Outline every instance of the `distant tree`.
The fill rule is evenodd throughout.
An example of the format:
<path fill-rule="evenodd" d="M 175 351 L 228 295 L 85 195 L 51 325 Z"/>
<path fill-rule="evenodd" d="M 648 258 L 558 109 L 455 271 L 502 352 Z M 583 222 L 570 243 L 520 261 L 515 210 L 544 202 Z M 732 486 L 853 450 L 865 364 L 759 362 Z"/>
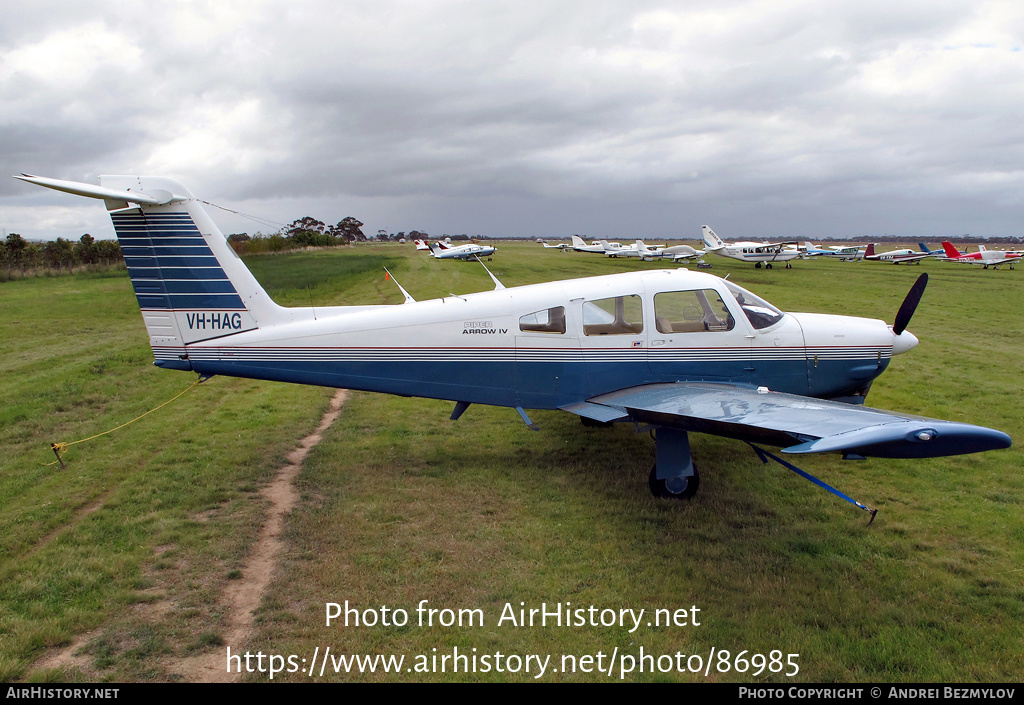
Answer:
<path fill-rule="evenodd" d="M 69 272 L 73 272 L 72 267 L 74 260 L 74 251 L 72 243 L 68 240 L 59 237 L 54 241 L 46 242 L 43 247 L 43 254 L 45 265 L 49 268 L 57 269 L 58 274 L 65 265 Z"/>
<path fill-rule="evenodd" d="M 95 243 L 95 249 L 97 258 L 100 263 L 107 264 L 118 264 L 123 261 L 121 250 L 119 244 L 116 240 L 101 240 Z"/>
<path fill-rule="evenodd" d="M 286 229 L 287 234 L 292 237 L 299 232 L 313 232 L 322 234 L 326 232 L 327 226 L 323 222 L 311 217 L 307 216 L 296 220 L 290 225 Z"/>
<path fill-rule="evenodd" d="M 88 265 L 94 264 L 98 262 L 98 257 L 95 245 L 95 239 L 89 234 L 83 234 L 78 242 L 73 247 L 73 253 L 74 259 L 83 264 Z"/>
<path fill-rule="evenodd" d="M 28 244 L 20 234 L 14 233 L 7 234 L 6 242 L 8 273 L 10 275 L 12 267 L 17 266 L 21 269 L 22 276 L 25 272 L 26 262 L 26 251 Z"/>
<path fill-rule="evenodd" d="M 363 223 L 351 216 L 345 218 L 330 228 L 330 232 L 332 236 L 342 240 L 347 243 L 357 241 L 364 241 L 367 239 L 361 229 Z"/>

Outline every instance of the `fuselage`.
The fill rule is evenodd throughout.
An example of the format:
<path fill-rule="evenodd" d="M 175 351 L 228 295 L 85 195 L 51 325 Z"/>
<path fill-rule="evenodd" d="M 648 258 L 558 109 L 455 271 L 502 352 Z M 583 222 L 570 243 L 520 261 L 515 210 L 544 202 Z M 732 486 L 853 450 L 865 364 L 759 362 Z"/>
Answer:
<path fill-rule="evenodd" d="M 594 396 L 646 383 L 686 381 L 722 382 L 826 398 L 862 399 L 872 380 L 887 367 L 895 345 L 893 333 L 883 321 L 841 316 L 784 313 L 723 279 L 699 272 L 658 270 L 546 283 L 391 306 L 317 308 L 315 318 L 297 313 L 290 322 L 157 351 L 157 365 L 207 374 L 231 375 L 515 407 L 553 409 Z"/>
<path fill-rule="evenodd" d="M 717 249 L 709 250 L 720 256 L 748 262 L 783 262 L 792 260 L 800 257 L 801 253 L 795 250 L 786 250 L 780 245 L 752 242 L 737 242 L 728 244 Z"/>

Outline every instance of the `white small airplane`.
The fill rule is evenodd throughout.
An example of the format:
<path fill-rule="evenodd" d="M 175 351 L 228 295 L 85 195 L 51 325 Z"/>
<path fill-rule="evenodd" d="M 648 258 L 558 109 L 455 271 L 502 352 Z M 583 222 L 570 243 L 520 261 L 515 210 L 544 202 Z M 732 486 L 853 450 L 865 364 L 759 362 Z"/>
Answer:
<path fill-rule="evenodd" d="M 562 243 L 555 245 L 551 245 L 546 242 L 542 240 L 539 240 L 545 249 L 558 249 L 564 252 L 570 250 L 574 249 L 574 245 L 570 243 Z"/>
<path fill-rule="evenodd" d="M 816 246 L 807 240 L 800 249 L 806 255 L 810 257 L 825 257 L 839 259 L 842 261 L 855 261 L 863 258 L 864 247 L 860 246 L 829 246 L 824 248 Z"/>
<path fill-rule="evenodd" d="M 496 248 L 492 246 L 484 246 L 473 243 L 463 245 L 453 246 L 443 242 L 436 242 L 430 245 L 430 250 L 433 257 L 440 259 L 456 259 L 467 260 L 478 259 L 482 257 L 489 257 L 496 252 Z"/>
<path fill-rule="evenodd" d="M 589 245 L 578 235 L 571 236 L 572 242 L 572 250 L 580 252 L 597 253 L 602 254 L 615 252 L 622 249 L 621 243 L 604 240 L 595 240 Z"/>
<path fill-rule="evenodd" d="M 890 262 L 894 264 L 908 264 L 915 263 L 919 264 L 922 260 L 933 256 L 930 252 L 921 252 L 910 249 L 898 249 L 880 253 L 875 253 L 875 243 L 870 243 L 866 247 L 863 257 L 865 261 L 881 261 Z"/>
<path fill-rule="evenodd" d="M 404 304 L 284 308 L 273 302 L 228 243 L 199 201 L 175 179 L 138 176 L 102 176 L 100 186 L 21 174 L 21 181 L 104 201 L 120 244 L 158 367 L 199 373 L 202 378 L 224 375 L 450 400 L 455 421 L 474 403 L 513 408 L 534 429 L 525 409 L 560 409 L 579 416 L 590 425 L 625 421 L 655 432 L 655 465 L 648 476 L 650 489 L 658 497 L 689 498 L 698 490 L 699 476 L 690 451 L 689 432 L 709 433 L 749 442 L 764 462 L 773 459 L 806 478 L 810 475 L 753 444 L 776 445 L 789 454 L 840 452 L 846 457 L 929 458 L 1010 447 L 1011 437 L 994 429 L 862 407 L 872 381 L 888 367 L 891 357 L 914 348 L 919 340 L 906 329 L 924 291 L 928 275 L 919 277 L 890 325 L 880 320 L 833 315 L 783 312 L 756 295 L 722 278 L 685 269 L 642 271 L 507 288 L 495 280 L 496 290 L 418 302 L 405 292 Z M 816 483 L 873 515 L 875 511 L 815 479 Z"/>
<path fill-rule="evenodd" d="M 702 229 L 706 250 L 720 256 L 748 262 L 754 262 L 756 268 L 761 268 L 763 262 L 766 268 L 771 269 L 774 262 L 786 262 L 786 268 L 793 268 L 789 261 L 800 257 L 800 252 L 796 250 L 787 250 L 786 246 L 797 245 L 795 241 L 772 243 L 747 241 L 731 243 L 726 243 L 721 240 L 708 225 L 703 225 Z"/>
<path fill-rule="evenodd" d="M 697 250 L 687 245 L 652 247 L 648 246 L 642 240 L 636 239 L 634 246 L 622 248 L 614 253 L 605 253 L 612 256 L 638 257 L 645 261 L 652 261 L 656 259 L 668 259 L 674 262 L 701 257 L 705 254 L 704 250 Z"/>
<path fill-rule="evenodd" d="M 979 251 L 974 253 L 962 253 L 950 242 L 945 241 L 941 243 L 944 249 L 947 260 L 981 266 L 987 269 L 991 266 L 995 269 L 1004 264 L 1008 265 L 1010 269 L 1015 269 L 1014 265 L 1021 260 L 1021 254 L 1016 252 L 999 250 L 988 250 L 983 246 L 979 246 Z"/>

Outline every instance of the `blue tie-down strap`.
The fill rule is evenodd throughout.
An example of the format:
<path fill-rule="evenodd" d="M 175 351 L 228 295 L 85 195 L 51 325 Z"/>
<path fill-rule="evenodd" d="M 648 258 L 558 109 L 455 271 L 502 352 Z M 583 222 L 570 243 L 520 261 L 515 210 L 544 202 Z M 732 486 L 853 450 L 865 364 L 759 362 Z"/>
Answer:
<path fill-rule="evenodd" d="M 765 464 L 772 460 L 837 496 L 865 511 L 869 512 L 870 516 L 868 527 L 873 522 L 878 510 L 867 506 L 857 501 L 834 488 L 810 474 L 800 469 L 786 461 L 748 442 L 748 444 Z"/>

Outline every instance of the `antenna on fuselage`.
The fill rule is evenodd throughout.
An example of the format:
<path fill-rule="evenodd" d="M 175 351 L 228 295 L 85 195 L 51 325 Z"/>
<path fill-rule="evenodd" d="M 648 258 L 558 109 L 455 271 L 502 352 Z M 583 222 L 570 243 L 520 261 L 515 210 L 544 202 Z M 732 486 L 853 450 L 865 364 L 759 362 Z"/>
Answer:
<path fill-rule="evenodd" d="M 483 267 L 495 285 L 494 290 L 501 290 L 506 288 L 493 274 L 486 266 L 478 256 L 474 258 L 483 266 Z"/>
<path fill-rule="evenodd" d="M 390 278 L 395 284 L 399 289 L 405 298 L 404 303 L 416 303 L 415 299 L 399 284 L 395 278 L 385 266 L 386 278 Z"/>

